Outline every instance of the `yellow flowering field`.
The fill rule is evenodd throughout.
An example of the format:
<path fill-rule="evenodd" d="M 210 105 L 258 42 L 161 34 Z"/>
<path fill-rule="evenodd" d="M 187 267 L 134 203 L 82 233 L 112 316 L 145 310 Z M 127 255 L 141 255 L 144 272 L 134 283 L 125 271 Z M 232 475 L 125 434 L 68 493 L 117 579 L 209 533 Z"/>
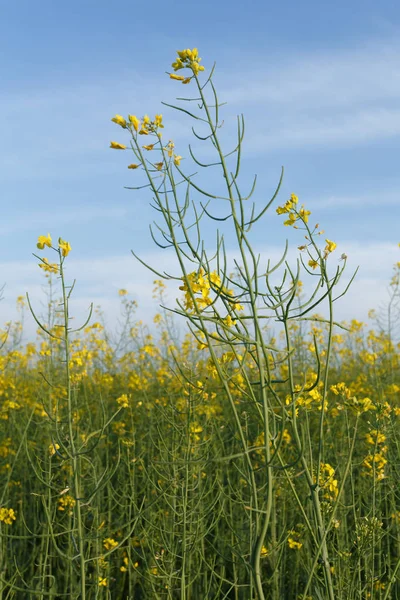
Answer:
<path fill-rule="evenodd" d="M 171 600 L 335 600 L 400 599 L 400 493 L 399 482 L 400 408 L 400 344 L 395 334 L 396 308 L 400 293 L 400 262 L 393 267 L 386 327 L 371 314 L 371 327 L 357 320 L 337 322 L 334 308 L 353 283 L 353 274 L 343 283 L 347 258 L 295 193 L 282 200 L 280 190 L 283 173 L 272 197 L 261 207 L 251 201 L 256 182 L 241 191 L 240 174 L 244 120 L 238 117 L 236 146 L 225 150 L 218 134 L 222 123 L 213 67 L 204 68 L 196 48 L 179 51 L 168 74 L 173 86 L 181 86 L 189 96 L 173 106 L 182 118 L 194 120 L 193 136 L 215 153 L 208 164 L 199 159 L 192 148 L 176 150 L 174 141 L 162 138 L 168 126 L 162 114 L 113 116 L 120 137 L 109 148 L 129 153 L 126 165 L 138 183 L 133 189 L 147 195 L 157 218 L 151 232 L 155 244 L 176 256 L 176 272 L 167 274 L 160 265 L 146 265 L 154 274 L 154 296 L 161 308 L 150 325 L 136 319 L 136 302 L 125 289 L 120 289 L 121 327 L 118 332 L 109 331 L 97 313 L 90 310 L 84 323 L 74 319 L 74 274 L 65 269 L 73 249 L 68 240 L 40 231 L 33 256 L 48 284 L 48 316 L 42 318 L 28 295 L 17 300 L 22 319 L 1 329 L 0 378 L 0 600 L 35 598 Z M 277 264 L 257 254 L 252 243 L 252 227 L 261 222 L 268 211 L 289 234 L 289 241 L 298 247 L 298 260 L 291 264 L 285 247 Z M 219 193 L 210 191 L 204 170 L 215 168 L 223 181 Z M 230 266 L 223 234 L 228 229 L 234 237 L 238 259 Z M 36 321 L 37 340 L 23 344 L 23 320 Z M 216 235 L 213 247 L 204 241 L 205 230 Z M 175 324 L 185 322 L 185 336 L 177 336 Z M 191 159 L 196 172 L 185 166 Z"/>

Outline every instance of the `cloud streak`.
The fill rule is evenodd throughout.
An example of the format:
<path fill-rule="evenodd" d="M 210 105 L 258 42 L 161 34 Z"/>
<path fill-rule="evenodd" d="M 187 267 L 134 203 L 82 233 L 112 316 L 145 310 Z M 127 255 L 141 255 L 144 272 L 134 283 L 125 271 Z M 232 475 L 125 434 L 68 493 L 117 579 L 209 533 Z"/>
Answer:
<path fill-rule="evenodd" d="M 76 278 L 77 281 L 71 303 L 71 308 L 75 318 L 74 323 L 83 323 L 91 302 L 102 307 L 111 329 L 115 328 L 120 304 L 117 291 L 122 288 L 126 289 L 139 305 L 137 316 L 150 326 L 154 315 L 159 309 L 157 301 L 152 298 L 153 280 L 157 277 L 129 256 L 112 256 L 105 260 L 100 259 L 91 261 L 75 259 L 71 256 L 67 264 L 67 278 Z M 344 277 L 342 286 L 345 287 L 356 267 L 360 266 L 359 274 L 346 296 L 337 303 L 335 308 L 337 320 L 356 318 L 367 321 L 369 309 L 384 305 L 388 298 L 388 285 L 392 271 L 392 264 L 398 260 L 399 249 L 393 244 L 383 243 L 366 246 L 343 240 L 337 246 L 349 255 L 347 273 Z M 15 261 L 0 264 L 0 271 L 6 286 L 0 307 L 2 320 L 16 319 L 15 298 L 28 292 L 38 313 L 45 310 L 46 300 L 43 287 L 40 282 L 44 281 L 36 265 L 31 262 Z M 174 257 L 164 252 L 155 252 L 142 255 L 146 263 L 179 276 Z M 272 264 L 280 259 L 283 248 L 273 247 L 259 249 L 264 265 L 269 257 Z M 168 306 L 175 308 L 175 298 L 181 298 L 178 282 L 171 281 L 167 284 Z M 36 328 L 32 318 L 28 313 L 25 320 L 28 336 L 33 337 Z M 289 252 L 288 261 L 293 265 L 298 255 L 298 250 L 294 247 Z M 335 268 L 340 254 L 337 252 L 330 257 L 331 269 Z M 233 266 L 233 260 L 237 252 L 228 252 L 229 266 Z M 305 292 L 310 292 L 312 284 L 305 279 Z"/>

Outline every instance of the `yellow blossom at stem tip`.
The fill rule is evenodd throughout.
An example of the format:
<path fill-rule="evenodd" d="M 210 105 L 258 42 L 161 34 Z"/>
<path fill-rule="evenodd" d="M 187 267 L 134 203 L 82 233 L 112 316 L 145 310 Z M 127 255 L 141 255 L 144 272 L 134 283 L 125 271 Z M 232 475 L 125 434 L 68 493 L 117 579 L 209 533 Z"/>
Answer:
<path fill-rule="evenodd" d="M 154 123 L 155 127 L 163 128 L 165 126 L 162 123 L 162 116 L 161 114 L 159 115 L 155 115 Z"/>
<path fill-rule="evenodd" d="M 128 120 L 129 118 L 130 123 L 134 128 L 137 132 L 139 130 L 140 124 L 140 120 L 134 115 L 128 115 Z"/>
<path fill-rule="evenodd" d="M 125 118 L 118 114 L 110 120 L 113 122 L 114 122 L 119 125 L 123 128 L 127 128 L 127 124 Z"/>
<path fill-rule="evenodd" d="M 140 167 L 140 165 L 133 163 L 127 166 L 129 167 L 126 168 L 131 169 L 136 169 Z"/>
<path fill-rule="evenodd" d="M 42 249 L 44 249 L 45 246 L 51 247 L 52 241 L 50 234 L 47 234 L 47 236 L 40 236 L 38 237 L 37 248 Z"/>
<path fill-rule="evenodd" d="M 60 237 L 58 241 L 59 247 L 62 253 L 63 258 L 64 257 L 68 256 L 68 255 L 72 248 L 68 242 L 64 240 Z"/>

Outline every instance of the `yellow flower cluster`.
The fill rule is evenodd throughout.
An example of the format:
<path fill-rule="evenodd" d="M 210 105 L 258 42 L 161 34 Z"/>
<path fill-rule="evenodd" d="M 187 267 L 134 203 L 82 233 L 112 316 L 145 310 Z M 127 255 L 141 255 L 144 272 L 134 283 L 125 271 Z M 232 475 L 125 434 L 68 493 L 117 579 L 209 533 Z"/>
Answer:
<path fill-rule="evenodd" d="M 39 263 L 39 267 L 43 269 L 43 271 L 54 274 L 58 274 L 59 270 L 59 266 L 55 263 L 49 263 L 47 258 L 43 257 L 45 258 L 42 258 L 42 263 Z"/>
<path fill-rule="evenodd" d="M 161 133 L 157 130 L 164 128 L 162 121 L 162 115 L 157 113 L 152 121 L 147 114 L 141 120 L 134 115 L 128 115 L 128 121 L 122 116 L 117 114 L 111 120 L 125 129 L 127 129 L 132 132 L 138 133 L 141 135 L 155 134 L 161 138 Z M 112 141 L 109 146 L 113 149 L 125 150 L 127 146 L 116 142 Z"/>
<path fill-rule="evenodd" d="M 308 222 L 308 219 L 311 212 L 305 209 L 303 204 L 300 209 L 297 208 L 298 202 L 298 198 L 296 194 L 292 193 L 290 198 L 283 206 L 279 206 L 276 210 L 278 215 L 287 214 L 288 218 L 284 223 L 285 226 L 293 226 L 297 228 L 296 222 L 301 221 L 305 226 Z M 323 258 L 326 259 L 330 253 L 334 251 L 338 244 L 330 240 L 326 239 L 326 244 L 324 251 Z M 319 265 L 318 260 L 313 258 L 309 252 L 310 259 L 308 262 L 308 266 L 315 270 Z M 311 245 L 310 239 L 307 235 L 305 240 L 309 240 L 309 244 L 299 246 L 299 250 L 302 251 L 306 250 L 308 245 Z M 318 223 L 313 230 L 315 232 L 318 228 Z M 322 235 L 323 231 L 318 231 L 318 235 Z"/>
<path fill-rule="evenodd" d="M 289 536 L 287 542 L 288 540 L 288 547 L 291 549 L 295 550 L 299 550 L 301 549 L 303 544 L 299 541 L 300 539 L 300 534 L 294 530 L 289 530 L 291 531 L 288 531 Z"/>
<path fill-rule="evenodd" d="M 129 130 L 133 137 L 136 139 L 137 134 L 142 135 L 155 135 L 160 139 L 162 135 L 160 129 L 164 128 L 161 114 L 156 114 L 153 120 L 146 114 L 141 120 L 134 115 L 128 115 L 128 121 L 123 116 L 116 114 L 111 120 L 124 129 Z M 179 166 L 182 156 L 174 154 L 173 150 L 175 146 L 171 139 L 165 148 L 169 157 L 173 159 L 175 165 Z M 127 149 L 127 146 L 118 142 L 112 141 L 110 143 L 110 149 L 124 150 Z M 155 143 L 142 145 L 142 148 L 147 151 L 151 151 L 154 149 Z M 164 161 L 154 163 L 154 167 L 159 171 L 163 170 Z M 128 169 L 134 170 L 139 168 L 140 164 L 134 163 L 128 164 Z"/>
<path fill-rule="evenodd" d="M 72 510 L 76 503 L 76 501 L 72 496 L 68 495 L 63 495 L 65 496 L 60 497 L 58 501 L 58 510 L 61 511 L 67 511 L 70 516 L 72 515 Z"/>
<path fill-rule="evenodd" d="M 47 236 L 42 236 L 42 235 L 38 237 L 37 248 L 43 250 L 46 246 L 53 249 L 52 243 L 52 239 L 49 233 Z M 58 273 L 58 264 L 50 264 L 46 258 L 42 258 L 42 263 L 38 265 L 45 271 L 53 273 Z M 58 248 L 64 258 L 68 255 L 71 250 L 70 244 L 66 241 L 59 237 L 58 242 Z"/>
<path fill-rule="evenodd" d="M 366 434 L 366 443 L 376 446 L 374 453 L 369 453 L 365 458 L 362 464 L 365 469 L 364 474 L 374 477 L 375 476 L 378 482 L 385 478 L 385 467 L 387 463 L 387 459 L 385 456 L 389 447 L 383 445 L 386 440 L 386 436 L 374 428 L 373 430 Z"/>
<path fill-rule="evenodd" d="M 324 498 L 328 500 L 335 500 L 337 497 L 339 491 L 338 486 L 338 480 L 334 478 L 335 473 L 335 469 L 331 465 L 327 463 L 321 463 L 320 477 L 319 484 L 324 490 Z"/>
<path fill-rule="evenodd" d="M 1 509 L 0 507 L 0 522 L 2 522 L 8 525 L 10 525 L 16 520 L 16 516 L 14 511 L 11 507 L 10 509 L 2 507 Z"/>
<path fill-rule="evenodd" d="M 129 402 L 127 394 L 123 394 L 119 397 L 118 397 L 116 401 L 121 408 L 128 408 L 129 406 Z"/>
<path fill-rule="evenodd" d="M 180 81 L 184 84 L 188 84 L 194 76 L 197 76 L 200 71 L 204 71 L 204 66 L 200 65 L 201 59 L 198 55 L 198 49 L 196 48 L 191 49 L 193 50 L 187 49 L 181 51 L 177 51 L 178 56 L 175 61 L 172 65 L 174 72 L 184 68 L 188 68 L 192 70 L 193 76 L 187 77 L 173 73 L 170 74 L 170 78 L 175 80 Z"/>
<path fill-rule="evenodd" d="M 221 286 L 223 282 L 215 270 L 207 275 L 205 271 L 202 267 L 198 272 L 195 271 L 187 275 L 189 286 L 183 277 L 184 284 L 178 288 L 185 292 L 185 310 L 193 310 L 196 303 L 196 308 L 201 311 L 212 304 L 214 300 L 209 296 L 213 287 L 219 289 L 224 296 L 229 302 L 232 310 L 240 311 L 244 309 L 242 305 L 228 298 L 233 295 L 233 291 Z M 225 323 L 229 326 L 234 323 L 229 314 L 227 323 Z M 192 295 L 199 295 L 195 299 L 195 305 Z"/>
<path fill-rule="evenodd" d="M 49 454 L 50 456 L 54 456 L 59 448 L 60 450 L 60 445 L 57 443 L 53 444 L 53 443 L 49 445 Z"/>
<path fill-rule="evenodd" d="M 365 438 L 367 443 L 375 446 L 384 443 L 386 440 L 386 436 L 382 433 L 375 429 L 367 433 Z"/>
<path fill-rule="evenodd" d="M 118 542 L 112 538 L 107 538 L 103 540 L 103 544 L 104 548 L 108 551 L 112 550 L 118 546 Z"/>
<path fill-rule="evenodd" d="M 284 223 L 285 226 L 293 226 L 299 219 L 306 223 L 308 222 L 308 218 L 311 213 L 310 211 L 305 210 L 304 205 L 297 211 L 298 198 L 296 194 L 292 193 L 290 199 L 286 201 L 284 205 L 277 208 L 276 211 L 278 215 L 284 214 L 288 214 L 289 217 Z"/>

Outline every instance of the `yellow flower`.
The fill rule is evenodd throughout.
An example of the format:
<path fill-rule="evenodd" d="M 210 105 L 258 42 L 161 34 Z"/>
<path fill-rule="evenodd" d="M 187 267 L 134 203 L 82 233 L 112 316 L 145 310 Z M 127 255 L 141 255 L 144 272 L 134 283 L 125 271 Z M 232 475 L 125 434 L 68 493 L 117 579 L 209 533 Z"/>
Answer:
<path fill-rule="evenodd" d="M 165 148 L 164 146 L 164 150 L 167 150 L 169 158 L 170 156 L 171 158 L 173 154 L 173 150 L 175 146 L 173 141 L 171 139 Z"/>
<path fill-rule="evenodd" d="M 178 155 L 174 155 L 174 162 L 175 166 L 179 166 L 182 158 L 182 156 Z"/>
<path fill-rule="evenodd" d="M 155 165 L 154 165 L 157 169 L 157 170 L 161 171 L 163 166 L 163 162 L 158 162 L 160 163 L 155 163 Z"/>
<path fill-rule="evenodd" d="M 128 294 L 128 291 L 125 289 L 120 289 L 118 292 L 119 296 L 124 296 Z"/>
<path fill-rule="evenodd" d="M 50 234 L 47 234 L 47 236 L 39 236 L 38 238 L 37 247 L 40 249 L 44 249 L 45 246 L 51 247 L 52 241 Z"/>
<path fill-rule="evenodd" d="M 233 319 L 232 319 L 230 315 L 226 315 L 228 316 L 223 320 L 225 324 L 229 327 L 233 327 L 236 323 L 237 322 Z"/>
<path fill-rule="evenodd" d="M 111 141 L 110 144 L 110 148 L 114 149 L 125 150 L 127 147 L 124 145 L 114 141 Z"/>
<path fill-rule="evenodd" d="M 151 145 L 144 145 L 142 146 L 143 148 L 144 149 L 148 151 L 149 151 L 153 150 L 154 146 L 154 144 L 149 144 Z"/>
<path fill-rule="evenodd" d="M 65 241 L 60 237 L 58 241 L 59 245 L 59 249 L 60 248 L 62 252 L 62 256 L 65 257 L 68 255 L 71 250 L 71 247 L 69 243 Z"/>
<path fill-rule="evenodd" d="M 119 125 L 123 128 L 127 128 L 127 124 L 125 118 L 120 115 L 115 115 L 115 117 L 110 120 L 112 121 Z"/>
<path fill-rule="evenodd" d="M 170 76 L 170 78 L 176 80 L 180 81 L 184 81 L 185 79 L 185 77 L 180 75 L 177 75 L 173 73 L 171 73 Z"/>
<path fill-rule="evenodd" d="M 171 64 L 175 71 L 176 71 L 180 69 L 184 68 L 184 64 L 182 62 L 181 58 L 177 58 L 175 62 Z M 179 55 L 179 50 L 178 53 Z"/>
<path fill-rule="evenodd" d="M 302 543 L 298 542 L 295 540 L 291 538 L 288 538 L 288 545 L 290 549 L 299 550 L 301 549 L 302 545 Z"/>
<path fill-rule="evenodd" d="M 188 49 L 177 51 L 178 57 L 172 65 L 175 71 L 187 67 L 191 69 L 196 76 L 199 71 L 204 71 L 204 67 L 199 64 L 201 59 L 198 55 L 198 49 L 196 48 Z M 191 78 L 182 79 L 178 78 L 184 83 L 188 83 Z M 174 79 L 180 76 L 173 77 L 169 76 Z"/>
<path fill-rule="evenodd" d="M 327 246 L 325 247 L 325 251 L 326 255 L 334 251 L 337 246 L 338 245 L 334 242 L 327 239 L 326 240 Z"/>
<path fill-rule="evenodd" d="M 100 586 L 107 587 L 107 579 L 99 576 L 98 579 L 98 585 Z"/>
<path fill-rule="evenodd" d="M 43 258 L 41 263 L 39 263 L 39 267 L 43 269 L 46 272 L 57 274 L 59 270 L 59 266 L 55 263 L 49 263 L 47 258 Z"/>
<path fill-rule="evenodd" d="M 309 211 L 305 210 L 303 206 L 302 207 L 299 211 L 299 215 L 302 220 L 306 223 L 308 222 L 308 217 L 311 213 L 311 211 Z"/>
<path fill-rule="evenodd" d="M 185 78 L 182 82 L 182 84 L 186 84 L 190 83 L 190 82 L 192 78 L 193 77 L 189 77 Z"/>
<path fill-rule="evenodd" d="M 209 278 L 210 282 L 214 284 L 215 286 L 220 287 L 221 287 L 222 282 L 220 277 L 216 271 L 214 271 L 210 273 Z"/>
<path fill-rule="evenodd" d="M 142 126 L 142 127 L 139 132 L 139 135 L 148 135 L 149 133 L 149 131 L 144 127 L 146 126 Z"/>
<path fill-rule="evenodd" d="M 134 115 L 128 115 L 128 118 L 131 124 L 137 132 L 139 130 L 140 124 L 140 120 Z"/>
<path fill-rule="evenodd" d="M 165 126 L 162 123 L 162 116 L 161 114 L 159 115 L 155 115 L 155 119 L 154 121 L 155 127 L 163 128 Z"/>
<path fill-rule="evenodd" d="M 126 168 L 131 169 L 136 169 L 140 167 L 140 165 L 133 163 L 127 166 L 129 167 Z"/>
<path fill-rule="evenodd" d="M 57 451 L 60 447 L 59 444 L 55 443 L 54 445 L 53 443 L 49 445 L 49 452 L 50 456 L 51 456 L 55 455 Z"/>
<path fill-rule="evenodd" d="M 192 63 L 190 66 L 195 74 L 197 75 L 199 71 L 204 71 L 204 66 L 198 64 L 198 62 L 192 62 Z"/>
<path fill-rule="evenodd" d="M 289 215 L 289 219 L 283 222 L 285 226 L 290 226 L 294 225 L 297 220 L 297 216 L 293 213 L 290 213 Z"/>
<path fill-rule="evenodd" d="M 128 396 L 125 394 L 124 394 L 117 398 L 116 402 L 118 403 L 121 408 L 127 408 L 129 407 Z"/>
<path fill-rule="evenodd" d="M 318 262 L 313 259 L 310 259 L 308 262 L 308 264 L 311 268 L 315 270 L 318 266 Z"/>

